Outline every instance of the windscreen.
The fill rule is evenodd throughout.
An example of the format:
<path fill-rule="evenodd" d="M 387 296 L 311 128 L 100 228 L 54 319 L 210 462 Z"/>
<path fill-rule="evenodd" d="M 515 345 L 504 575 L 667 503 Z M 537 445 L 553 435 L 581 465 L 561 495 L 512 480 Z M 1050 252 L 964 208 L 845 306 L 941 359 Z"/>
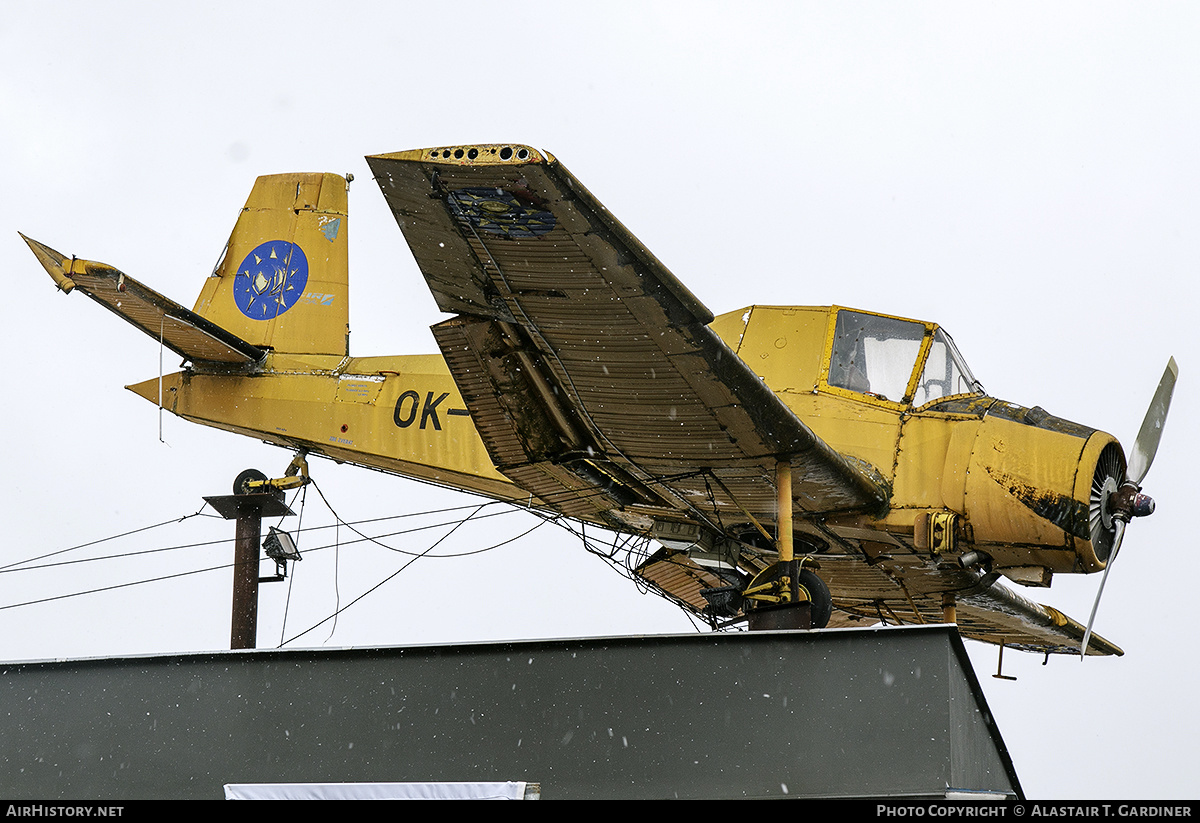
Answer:
<path fill-rule="evenodd" d="M 972 374 L 959 353 L 950 337 L 938 328 L 934 334 L 924 369 L 915 390 L 913 400 L 914 405 L 920 406 L 948 396 L 969 393 L 982 393 L 982 387 Z"/>

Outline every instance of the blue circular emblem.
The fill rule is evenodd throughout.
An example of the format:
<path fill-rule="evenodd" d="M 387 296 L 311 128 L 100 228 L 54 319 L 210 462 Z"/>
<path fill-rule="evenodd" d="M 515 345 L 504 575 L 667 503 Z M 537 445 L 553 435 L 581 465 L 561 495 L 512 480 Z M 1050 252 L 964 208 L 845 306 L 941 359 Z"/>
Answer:
<path fill-rule="evenodd" d="M 309 273 L 307 259 L 300 246 L 287 241 L 277 240 L 262 243 L 249 253 L 238 267 L 233 286 L 234 301 L 245 316 L 255 320 L 272 319 L 285 312 L 303 296 Z"/>
<path fill-rule="evenodd" d="M 556 220 L 553 214 L 545 209 L 542 201 L 523 188 L 510 191 L 498 188 L 465 188 L 450 193 L 448 199 L 450 205 L 455 214 L 475 227 L 491 234 L 516 239 L 536 237 L 547 233 L 555 227 Z"/>

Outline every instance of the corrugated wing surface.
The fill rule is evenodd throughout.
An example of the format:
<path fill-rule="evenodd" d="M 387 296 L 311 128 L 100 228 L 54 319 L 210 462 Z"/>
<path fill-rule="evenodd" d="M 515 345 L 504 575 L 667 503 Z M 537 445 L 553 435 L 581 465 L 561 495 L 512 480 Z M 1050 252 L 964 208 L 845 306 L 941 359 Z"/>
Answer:
<path fill-rule="evenodd" d="M 442 161 L 440 149 L 367 158 L 441 308 L 461 315 L 434 328 L 439 343 L 497 468 L 525 488 L 569 515 L 644 529 L 652 517 L 683 517 L 719 523 L 745 521 L 744 509 L 767 521 L 774 521 L 774 466 L 777 456 L 792 456 L 796 508 L 810 512 L 836 512 L 877 508 L 887 494 L 814 435 L 708 327 L 711 314 L 556 161 L 533 155 L 530 163 L 479 162 L 478 166 Z"/>

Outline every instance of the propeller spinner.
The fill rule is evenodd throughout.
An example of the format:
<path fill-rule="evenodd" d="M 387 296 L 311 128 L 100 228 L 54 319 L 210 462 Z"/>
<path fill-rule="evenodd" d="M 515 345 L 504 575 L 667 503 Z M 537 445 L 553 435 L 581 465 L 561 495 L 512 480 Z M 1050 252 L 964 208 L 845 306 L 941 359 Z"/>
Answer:
<path fill-rule="evenodd" d="M 1131 451 L 1127 469 L 1122 471 L 1120 455 L 1111 459 L 1105 470 L 1097 472 L 1097 479 L 1093 491 L 1093 503 L 1089 512 L 1093 535 L 1108 534 L 1111 547 L 1107 554 L 1105 567 L 1081 645 L 1081 660 L 1086 654 L 1094 621 L 1109 571 L 1116 559 L 1128 521 L 1134 517 L 1146 516 L 1154 512 L 1154 500 L 1141 492 L 1141 484 L 1148 472 L 1158 448 L 1178 373 L 1177 366 L 1173 357 L 1169 361 L 1151 402 Z"/>

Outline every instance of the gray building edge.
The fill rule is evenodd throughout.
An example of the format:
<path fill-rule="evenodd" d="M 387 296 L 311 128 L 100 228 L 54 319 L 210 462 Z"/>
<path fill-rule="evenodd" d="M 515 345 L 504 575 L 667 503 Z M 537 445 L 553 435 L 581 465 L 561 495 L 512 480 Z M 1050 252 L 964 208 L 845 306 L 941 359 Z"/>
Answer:
<path fill-rule="evenodd" d="M 952 625 L 851 630 L 755 632 L 551 640 L 438 646 L 222 652 L 0 664 L 2 687 L 0 797 L 66 799 L 221 798 L 224 784 L 515 780 L 539 783 L 544 799 L 1007 796 L 1022 798 L 1018 778 L 962 644 Z"/>

